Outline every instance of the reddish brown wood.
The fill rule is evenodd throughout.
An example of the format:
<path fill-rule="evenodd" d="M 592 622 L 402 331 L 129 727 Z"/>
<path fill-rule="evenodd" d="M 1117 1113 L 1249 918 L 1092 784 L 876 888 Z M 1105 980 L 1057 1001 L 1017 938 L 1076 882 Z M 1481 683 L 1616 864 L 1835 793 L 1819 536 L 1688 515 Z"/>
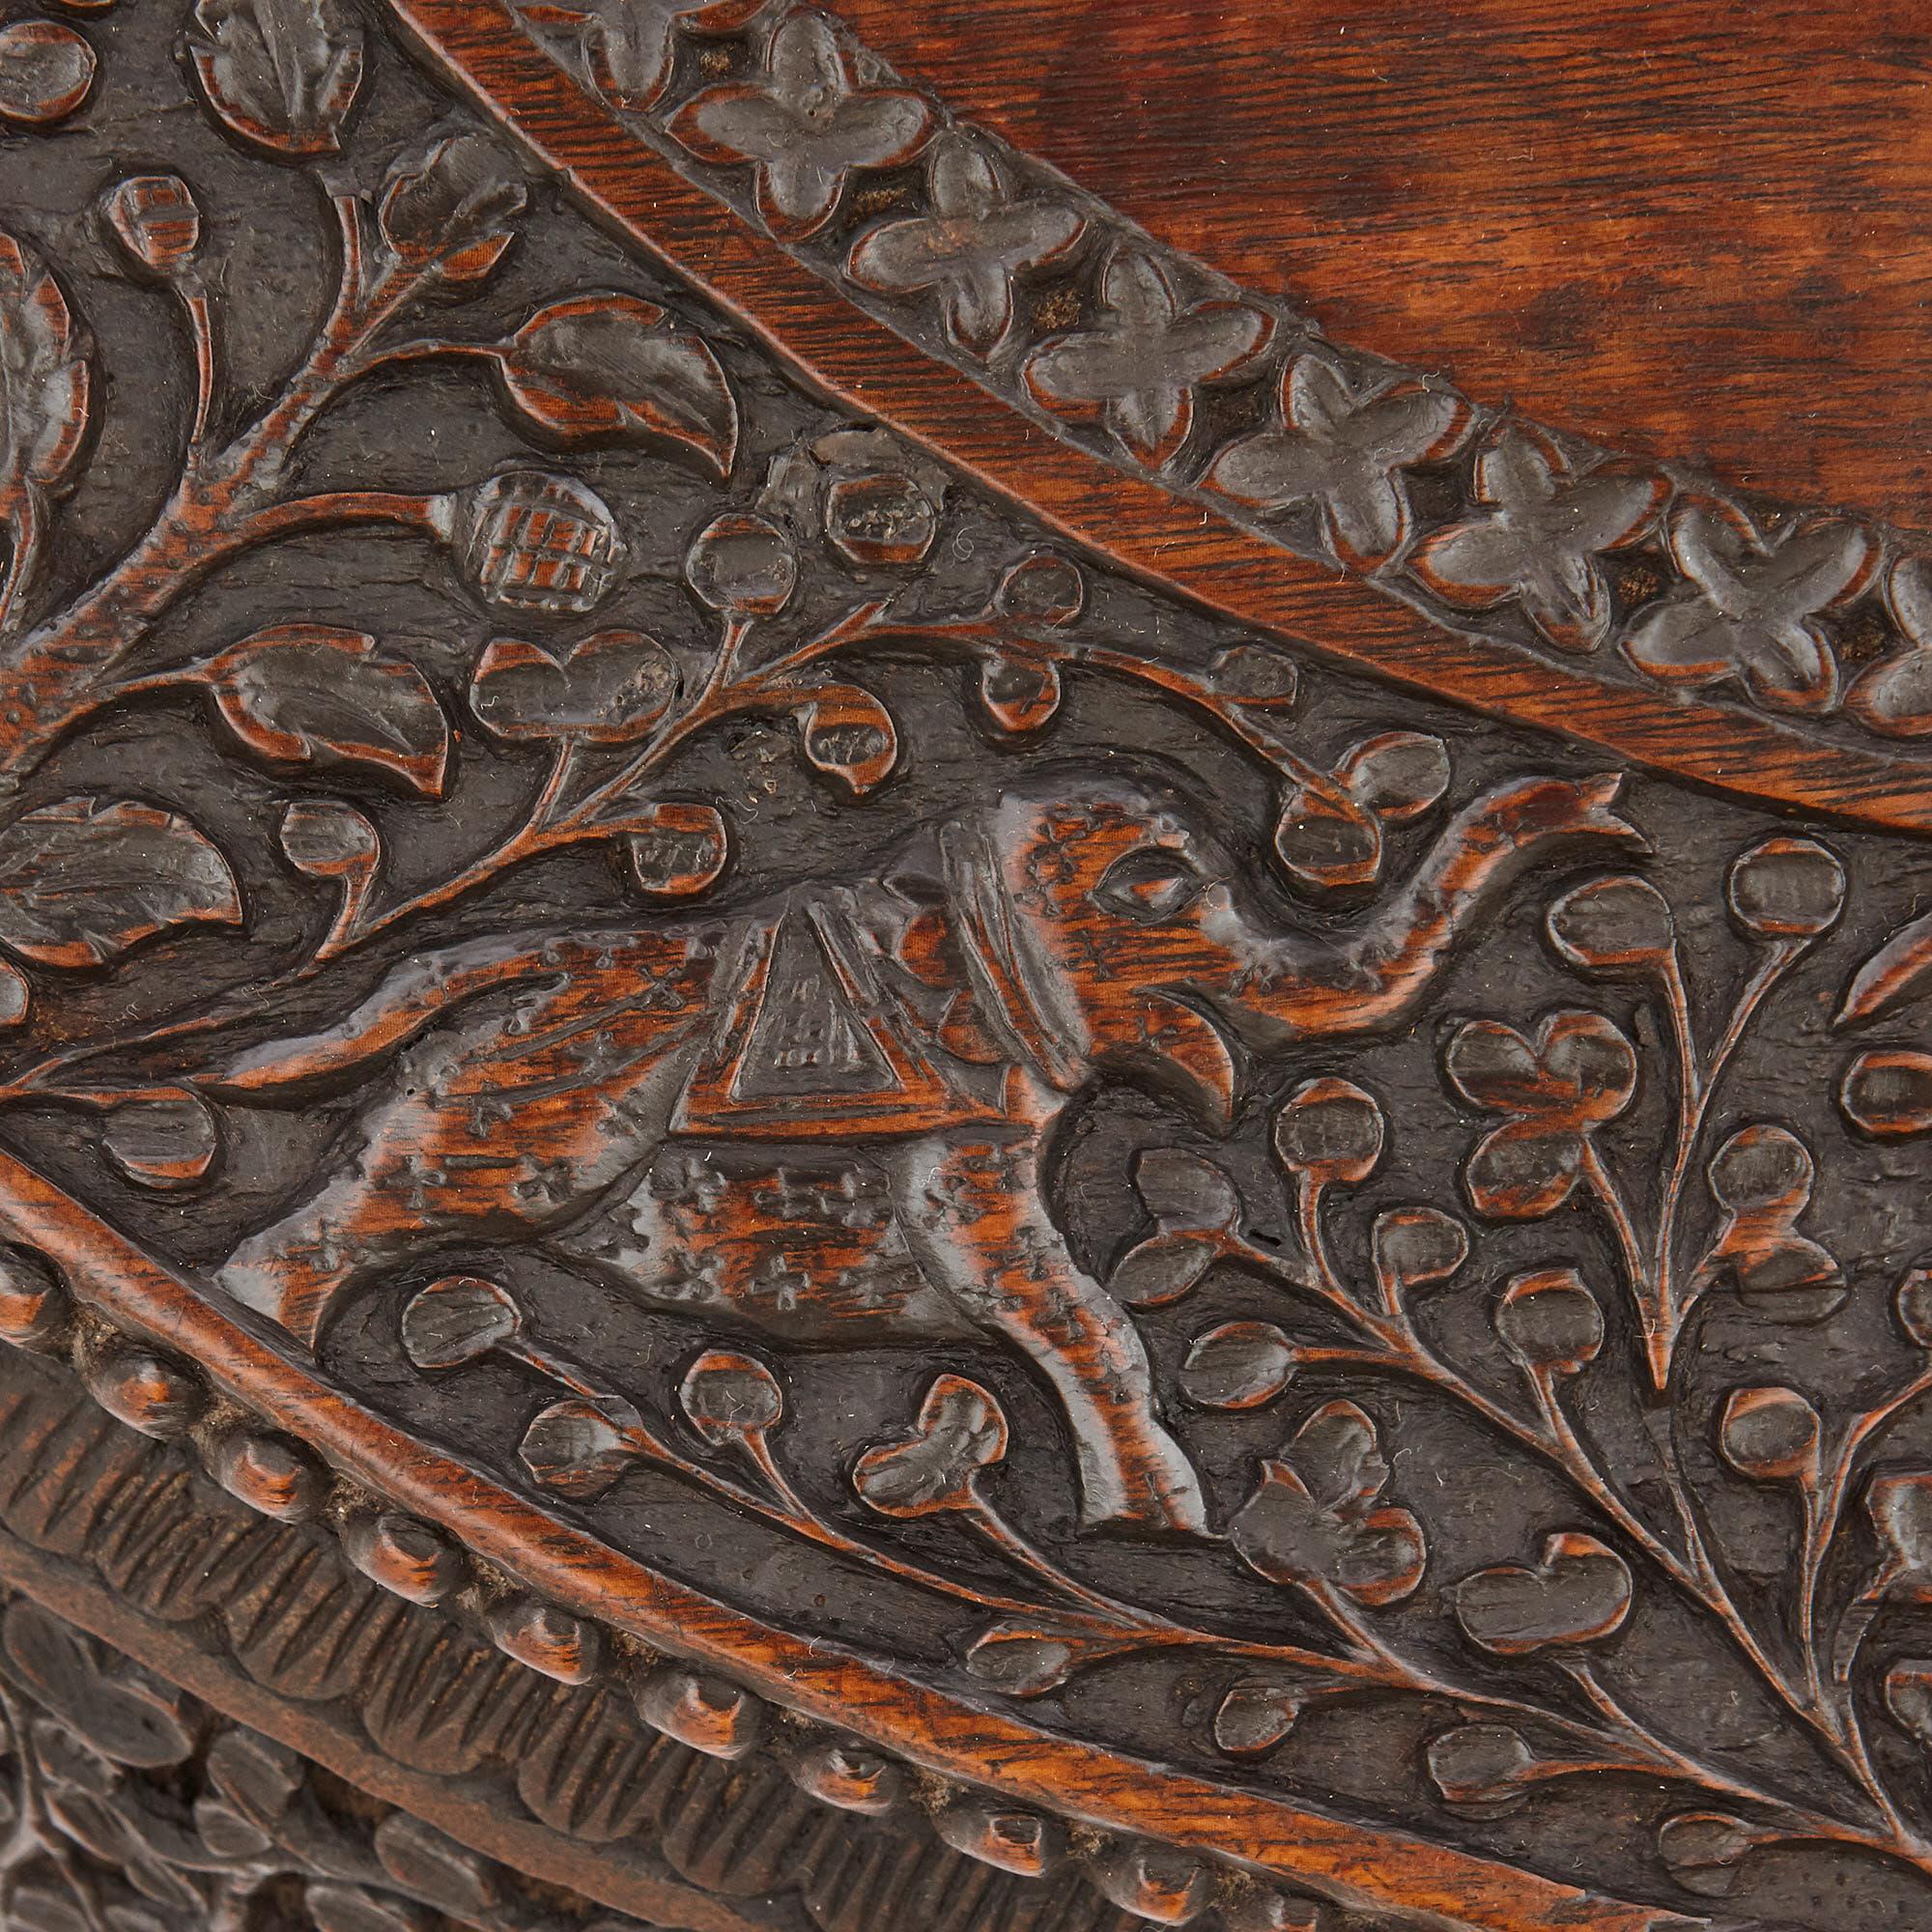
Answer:
<path fill-rule="evenodd" d="M 1932 30 L 1918 0 L 1681 4 L 1674 0 L 1481 0 L 1451 8 L 1311 9 L 1283 0 L 1184 0 L 1157 8 L 1025 0 L 989 14 L 970 0 L 852 0 L 839 11 L 900 69 L 1236 281 L 1306 301 L 1337 334 L 1620 446 L 1710 467 L 1743 486 L 1921 526 L 1932 473 L 1932 331 L 1926 325 L 1921 214 L 1932 186 L 1932 136 L 1924 110 Z"/>

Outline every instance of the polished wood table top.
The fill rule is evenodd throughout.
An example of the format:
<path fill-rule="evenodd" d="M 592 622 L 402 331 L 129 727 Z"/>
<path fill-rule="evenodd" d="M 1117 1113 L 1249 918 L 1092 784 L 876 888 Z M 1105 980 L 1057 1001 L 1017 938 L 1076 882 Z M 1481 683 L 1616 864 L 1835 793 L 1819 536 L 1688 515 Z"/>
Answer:
<path fill-rule="evenodd" d="M 1929 17 L 1919 6 L 1472 3 L 1454 9 L 958 0 L 35 0 L 0 25 L 0 1919 L 28 1932 L 1636 1932 L 1932 1924 L 1932 543 L 1924 535 Z"/>

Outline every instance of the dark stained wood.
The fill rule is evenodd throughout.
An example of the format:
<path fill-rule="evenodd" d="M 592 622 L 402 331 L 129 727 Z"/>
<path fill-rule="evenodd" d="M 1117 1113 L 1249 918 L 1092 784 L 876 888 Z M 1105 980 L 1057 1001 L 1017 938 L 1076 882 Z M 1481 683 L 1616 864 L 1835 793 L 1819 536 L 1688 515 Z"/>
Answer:
<path fill-rule="evenodd" d="M 1452 307 L 1494 350 L 1499 304 L 1523 356 L 1561 318 L 1429 225 L 1440 195 L 1524 276 L 1588 234 L 1623 274 L 1589 354 L 1634 369 L 1647 249 L 1699 183 L 1772 167 L 1793 87 L 1723 14 L 1307 23 L 1250 10 L 997 14 L 954 102 L 931 90 L 967 30 L 774 0 L 205 0 L 0 26 L 0 1918 L 28 1932 L 625 1932 L 660 1920 L 710 1932 L 1523 1932 L 1920 1925 L 1932 1891 L 1932 1253 L 1928 1253 L 1932 553 L 1897 525 L 1694 465 L 1759 419 L 1662 391 L 1627 421 L 1553 360 L 1534 415 L 1401 331 Z M 1105 67 L 1116 105 L 1065 110 L 1102 175 L 1126 114 L 1189 254 L 1002 136 Z M 1859 62 L 1793 19 L 1835 194 L 1866 191 L 1882 134 L 1846 164 Z M 1715 352 L 1739 256 L 1678 248 L 1677 327 Z M 1388 341 L 1347 342 L 1317 286 L 1352 235 L 1378 250 L 1357 321 Z M 1258 264 L 1293 221 L 1324 230 L 1292 303 Z M 1532 95 L 1538 126 L 1604 112 L 1520 163 L 1495 140 Z M 1787 253 L 1827 175 L 1799 168 L 1765 218 Z M 1637 224 L 1552 200 L 1539 168 L 1590 176 Z M 1236 239 L 1254 189 L 1292 160 L 1296 189 Z M 1695 404 L 1669 461 L 1647 439 Z"/>

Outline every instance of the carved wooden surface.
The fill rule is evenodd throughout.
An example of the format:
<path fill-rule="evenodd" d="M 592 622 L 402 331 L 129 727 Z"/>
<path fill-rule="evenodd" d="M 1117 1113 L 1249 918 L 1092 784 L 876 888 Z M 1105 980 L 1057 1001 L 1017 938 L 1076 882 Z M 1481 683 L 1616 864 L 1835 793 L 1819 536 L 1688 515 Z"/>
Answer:
<path fill-rule="evenodd" d="M 810 6 L 644 0 L 207 0 L 0 27 L 0 1686 L 14 1790 L 0 1915 L 33 1928 L 657 1925 L 1027 1932 L 1371 1926 L 1922 1925 L 1932 1908 L 1932 1260 L 1918 1227 L 1932 1106 L 1922 832 L 1932 817 L 1932 555 L 1909 530 L 1583 438 L 1358 345 L 1144 231 Z"/>

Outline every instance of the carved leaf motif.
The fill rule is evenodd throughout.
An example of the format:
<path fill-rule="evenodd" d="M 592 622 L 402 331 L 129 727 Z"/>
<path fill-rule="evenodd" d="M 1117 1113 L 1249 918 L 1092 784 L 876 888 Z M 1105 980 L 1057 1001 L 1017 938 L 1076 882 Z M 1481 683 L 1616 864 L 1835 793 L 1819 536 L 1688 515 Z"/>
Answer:
<path fill-rule="evenodd" d="M 869 692 L 853 685 L 833 684 L 819 687 L 798 713 L 805 755 L 815 768 L 841 780 L 855 795 L 862 796 L 879 784 L 891 772 L 896 760 L 898 746 L 896 727 L 882 702 Z"/>
<path fill-rule="evenodd" d="M 307 876 L 327 879 L 355 879 L 374 871 L 381 858 L 381 838 L 376 827 L 362 812 L 343 800 L 323 799 L 292 803 L 284 816 L 277 836 L 283 851 L 292 866 Z"/>
<path fill-rule="evenodd" d="M 1511 1280 L 1495 1312 L 1495 1329 L 1509 1351 L 1533 1377 L 1565 1377 L 1577 1374 L 1599 1354 L 1605 1335 L 1602 1304 L 1574 1268 L 1550 1268 L 1521 1273 Z"/>
<path fill-rule="evenodd" d="M 627 294 L 592 294 L 549 305 L 533 314 L 497 353 L 502 382 L 513 402 L 538 424 L 569 441 L 592 438 L 663 439 L 697 452 L 721 480 L 729 476 L 735 458 L 739 427 L 736 403 L 723 368 L 704 340 L 673 325 L 663 308 Z"/>
<path fill-rule="evenodd" d="M 983 1633 L 968 1647 L 966 1666 L 976 1678 L 1012 1696 L 1026 1698 L 1042 1695 L 1060 1687 L 1080 1670 L 1119 1654 L 1129 1646 L 1119 1640 L 1097 1639 L 1044 1624 L 1003 1623 Z"/>
<path fill-rule="evenodd" d="M 1286 1740 L 1300 1715 L 1303 1701 L 1295 1687 L 1274 1679 L 1255 1678 L 1236 1683 L 1227 1693 L 1218 1707 L 1213 1724 L 1214 1742 L 1221 1750 L 1235 1756 L 1261 1756 Z"/>
<path fill-rule="evenodd" d="M 783 1418 L 784 1406 L 783 1391 L 770 1369 L 754 1358 L 735 1351 L 708 1350 L 692 1365 L 680 1385 L 680 1401 L 695 1429 L 714 1447 L 734 1441 L 755 1444 Z"/>
<path fill-rule="evenodd" d="M 1052 659 L 1033 653 L 1007 650 L 987 652 L 980 662 L 980 693 L 987 712 L 1001 729 L 1016 736 L 1037 730 L 1053 719 L 1062 700 L 1062 682 L 1058 666 Z"/>
<path fill-rule="evenodd" d="M 526 204 L 526 189 L 504 150 L 489 136 L 459 123 L 440 128 L 395 161 L 384 183 L 378 214 L 384 240 L 399 260 L 417 271 L 433 270 L 442 285 L 459 288 L 484 279 L 493 270 L 516 236 L 515 219 Z"/>
<path fill-rule="evenodd" d="M 331 1881 L 308 1883 L 302 1893 L 303 1905 L 317 1932 L 427 1932 L 428 1916 L 407 1901 L 383 1895 L 358 1886 Z"/>
<path fill-rule="evenodd" d="M 363 59 L 362 29 L 344 19 L 334 0 L 199 0 L 189 52 L 205 94 L 215 114 L 240 138 L 277 156 L 297 158 L 338 152 L 342 128 L 359 88 Z"/>
<path fill-rule="evenodd" d="M 912 1432 L 896 1442 L 877 1446 L 864 1453 L 854 1470 L 854 1488 L 867 1506 L 889 1517 L 907 1518 L 977 1507 L 975 1486 L 980 1471 L 1004 1460 L 1008 1443 L 1008 1423 L 995 1398 L 982 1387 L 957 1375 L 939 1376 L 928 1390 Z"/>
<path fill-rule="evenodd" d="M 1375 1097 L 1350 1082 L 1333 1076 L 1305 1081 L 1284 1103 L 1274 1119 L 1273 1135 L 1276 1151 L 1286 1170 L 1316 1187 L 1359 1185 L 1373 1175 L 1384 1150 L 1386 1122 Z"/>
<path fill-rule="evenodd" d="M 1861 675 L 1846 696 L 1845 709 L 1876 733 L 1896 738 L 1914 738 L 1932 730 L 1932 559 L 1914 556 L 1900 558 L 1893 566 L 1887 582 L 1887 602 L 1902 635 L 1902 643 Z"/>
<path fill-rule="evenodd" d="M 721 876 L 729 858 L 729 838 L 725 822 L 714 808 L 702 804 L 669 801 L 651 804 L 627 817 L 626 824 L 634 827 L 627 841 L 632 867 L 640 890 L 658 897 L 686 897 L 704 892 Z"/>
<path fill-rule="evenodd" d="M 1538 1761 L 1520 1733 L 1510 1726 L 1493 1722 L 1462 1725 L 1432 1739 L 1427 1751 L 1428 1772 L 1443 1800 L 1460 1816 L 1482 1819 L 1500 1818 L 1520 1808 L 1527 1800 L 1527 1786 L 1536 1775 Z"/>
<path fill-rule="evenodd" d="M 531 1477 L 543 1486 L 577 1500 L 590 1500 L 607 1492 L 649 1444 L 639 1415 L 633 1405 L 619 1397 L 607 1395 L 594 1398 L 571 1397 L 548 1406 L 530 1421 L 520 1446 L 520 1458 Z"/>
<path fill-rule="evenodd" d="M 1874 1478 L 1866 1493 L 1866 1508 L 1883 1551 L 1883 1562 L 1865 1594 L 1914 1604 L 1932 1605 L 1932 1473 L 1913 1471 Z"/>
<path fill-rule="evenodd" d="M 1745 1303 L 1776 1320 L 1802 1323 L 1822 1320 L 1842 1305 L 1846 1293 L 1839 1264 L 1823 1246 L 1799 1232 L 1798 1223 L 1809 1203 L 1816 1171 L 1809 1150 L 1787 1129 L 1759 1123 L 1739 1130 L 1714 1155 L 1707 1174 L 1712 1194 L 1724 1212 L 1723 1222 L 1698 1274 L 1704 1280 L 1731 1279 Z"/>
<path fill-rule="evenodd" d="M 1308 1415 L 1281 1459 L 1264 1460 L 1260 1484 L 1229 1523 L 1229 1540 L 1249 1567 L 1272 1582 L 1339 1590 L 1366 1606 L 1381 1606 L 1410 1595 L 1423 1577 L 1427 1551 L 1422 1526 L 1411 1511 L 1375 1504 L 1389 1475 L 1373 1420 L 1354 1404 L 1336 1400 Z"/>
<path fill-rule="evenodd" d="M 425 677 L 410 660 L 381 650 L 373 637 L 324 625 L 295 624 L 261 631 L 199 668 L 225 723 L 247 747 L 271 761 L 373 766 L 430 797 L 441 796 L 449 746 L 448 723 Z"/>
<path fill-rule="evenodd" d="M 459 1275 L 442 1278 L 419 1291 L 404 1308 L 401 1331 L 406 1351 L 416 1368 L 428 1370 L 448 1369 L 471 1363 L 521 1333 L 524 1320 L 514 1300 L 499 1285 L 479 1277 Z"/>
<path fill-rule="evenodd" d="M 1734 1815 L 1714 1811 L 1684 1812 L 1665 1820 L 1658 1832 L 1659 1855 L 1677 1883 L 1699 1895 L 1721 1897 L 1735 1890 L 1744 1858 L 1767 1836 Z"/>
<path fill-rule="evenodd" d="M 1372 1262 L 1385 1303 L 1398 1303 L 1409 1290 L 1435 1285 L 1456 1275 L 1469 1255 L 1469 1239 L 1466 1228 L 1454 1216 L 1433 1208 L 1420 1206 L 1389 1209 L 1375 1219 L 1371 1241 Z"/>
<path fill-rule="evenodd" d="M 1633 1580 L 1624 1560 L 1592 1535 L 1565 1531 L 1547 1538 L 1539 1563 L 1533 1567 L 1501 1566 L 1473 1574 L 1446 1592 L 1467 1635 L 1483 1648 L 1502 1656 L 1523 1655 L 1551 1646 L 1586 1645 L 1612 1634 L 1627 1617 L 1633 1597 Z"/>
<path fill-rule="evenodd" d="M 508 742 L 537 742 L 568 737 L 591 744 L 624 745 L 646 736 L 668 708 L 678 687 L 678 668 L 664 647 L 644 633 L 611 629 L 585 637 L 559 656 L 538 644 L 510 638 L 492 641 L 477 660 L 469 690 L 469 706 L 480 724 Z"/>
<path fill-rule="evenodd" d="M 1297 1352 L 1289 1337 L 1273 1322 L 1247 1321 L 1225 1323 L 1196 1338 L 1179 1374 L 1179 1386 L 1189 1400 L 1204 1407 L 1227 1410 L 1247 1410 L 1266 1405 L 1286 1390 L 1293 1377 Z"/>
<path fill-rule="evenodd" d="M 1822 1424 L 1816 1408 L 1806 1397 L 1792 1388 L 1775 1385 L 1734 1389 L 1726 1399 L 1719 1420 L 1719 1446 L 1727 1463 L 1742 1474 L 1761 1482 L 1785 1482 L 1816 1474 Z"/>
<path fill-rule="evenodd" d="M 30 983 L 18 968 L 0 958 L 0 1031 L 23 1024 L 31 1008 L 32 992 Z"/>
<path fill-rule="evenodd" d="M 1567 1010 L 1548 1016 L 1531 1038 L 1497 1021 L 1470 1021 L 1453 1036 L 1445 1055 L 1445 1070 L 1453 1087 L 1474 1106 L 1511 1117 L 1480 1141 L 1464 1167 L 1464 1184 L 1476 1211 L 1496 1218 L 1538 1219 L 1564 1204 L 1577 1184 L 1594 1129 L 1624 1112 L 1635 1094 L 1637 1064 L 1634 1047 L 1618 1028 L 1602 1014 Z"/>
<path fill-rule="evenodd" d="M 119 1171 L 138 1184 L 156 1191 L 174 1191 L 192 1186 L 206 1177 L 219 1152 L 220 1133 L 213 1111 L 200 1095 L 183 1089 L 120 1104 L 112 1109 L 102 1134 L 102 1147 Z"/>
<path fill-rule="evenodd" d="M 1565 961 L 1583 972 L 1620 978 L 1663 971 L 1676 948 L 1676 922 L 1671 906 L 1650 882 L 1633 875 L 1617 875 L 1590 881 L 1558 898 L 1549 908 L 1545 923 L 1551 945 Z"/>
<path fill-rule="evenodd" d="M 195 1740 L 183 1694 L 128 1665 L 111 1673 L 102 1668 L 93 1645 L 74 1629 L 25 1598 L 14 1598 L 0 1624 L 5 1674 L 60 1717 L 86 1744 L 116 1764 L 156 1770 L 179 1764 L 193 1752 Z"/>
<path fill-rule="evenodd" d="M 84 103 L 97 74 L 97 59 L 87 40 L 67 25 L 44 20 L 23 19 L 0 27 L 0 122 L 11 121 L 33 127 L 50 127 L 76 111 Z"/>
<path fill-rule="evenodd" d="M 0 579 L 0 631 L 36 554 L 44 500 L 66 482 L 87 428 L 90 389 L 87 341 L 49 270 L 33 248 L 0 230 L 0 533 L 7 540 L 7 575 Z"/>
<path fill-rule="evenodd" d="M 35 962 L 59 968 L 104 964 L 150 937 L 190 923 L 239 924 L 242 916 L 239 893 L 226 860 L 186 818 L 153 806 L 78 794 L 25 814 L 0 833 L 0 942 Z"/>
<path fill-rule="evenodd" d="M 1160 1306 L 1178 1299 L 1194 1287 L 1225 1247 L 1241 1211 L 1240 1194 L 1223 1170 L 1198 1153 L 1177 1147 L 1142 1151 L 1132 1171 L 1136 1189 L 1156 1225 L 1154 1234 L 1129 1248 L 1116 1264 L 1108 1280 L 1110 1293 L 1128 1306 Z"/>
<path fill-rule="evenodd" d="M 1897 1723 L 1923 1746 L 1932 1749 L 1932 1659 L 1907 1657 L 1900 1660 L 1888 1671 L 1884 1687 L 1887 1709 Z"/>

